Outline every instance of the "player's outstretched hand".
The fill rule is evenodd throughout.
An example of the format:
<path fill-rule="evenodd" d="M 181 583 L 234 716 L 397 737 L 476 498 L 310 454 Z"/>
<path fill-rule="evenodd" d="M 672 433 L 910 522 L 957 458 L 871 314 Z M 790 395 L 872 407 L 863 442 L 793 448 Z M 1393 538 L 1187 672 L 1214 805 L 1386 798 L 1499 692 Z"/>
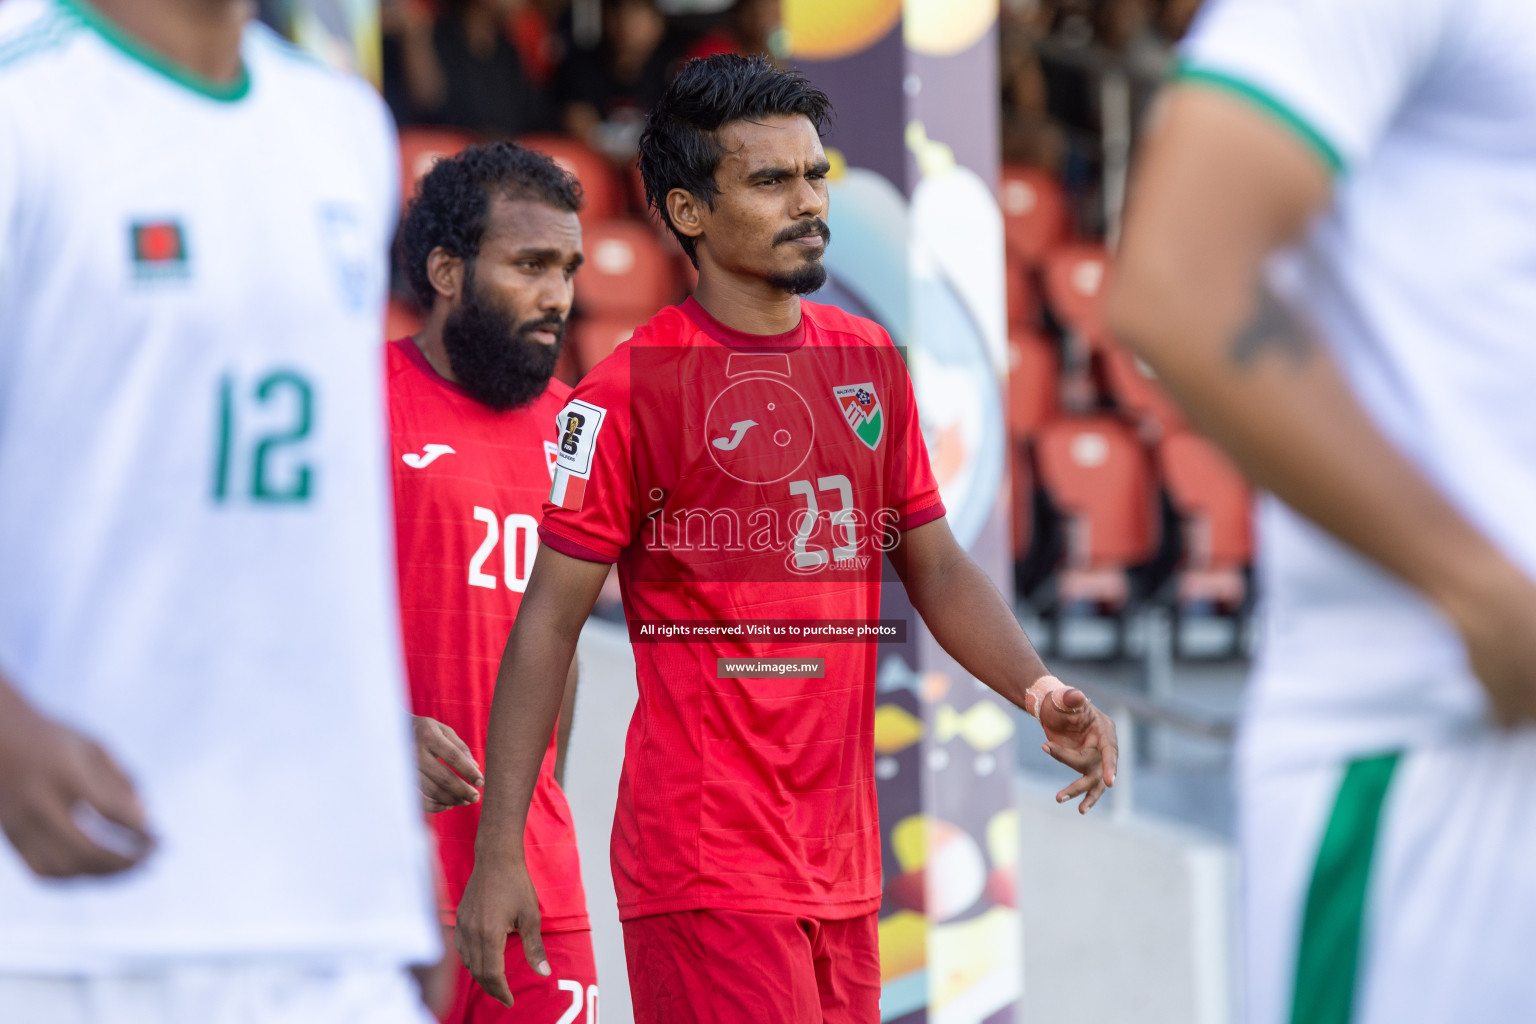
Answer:
<path fill-rule="evenodd" d="M 488 867 L 478 860 L 458 906 L 454 942 L 466 969 L 486 993 L 509 1008 L 514 1001 L 505 974 L 506 939 L 514 932 L 519 935 L 527 962 L 538 974 L 548 977 L 551 972 L 542 943 L 537 896 L 525 864 L 501 862 Z"/>
<path fill-rule="evenodd" d="M 1038 707 L 1038 717 L 1047 739 L 1043 747 L 1047 754 L 1081 773 L 1081 777 L 1058 793 L 1056 798 L 1059 804 L 1085 794 L 1079 806 L 1079 813 L 1085 813 L 1096 803 L 1107 787 L 1113 786 L 1118 758 L 1118 743 L 1113 720 L 1090 702 L 1085 694 L 1076 688 L 1066 687 L 1046 691 Z"/>
<path fill-rule="evenodd" d="M 481 798 L 477 788 L 484 785 L 483 776 L 467 744 L 446 724 L 426 716 L 412 716 L 417 759 L 419 787 L 424 808 L 429 814 L 477 802 Z"/>
<path fill-rule="evenodd" d="M 102 747 L 80 733 L 36 713 L 12 693 L 0 718 L 0 826 L 26 864 L 40 876 L 59 878 L 113 874 L 134 867 L 146 858 L 155 844 L 147 829 L 145 812 L 128 778 Z"/>

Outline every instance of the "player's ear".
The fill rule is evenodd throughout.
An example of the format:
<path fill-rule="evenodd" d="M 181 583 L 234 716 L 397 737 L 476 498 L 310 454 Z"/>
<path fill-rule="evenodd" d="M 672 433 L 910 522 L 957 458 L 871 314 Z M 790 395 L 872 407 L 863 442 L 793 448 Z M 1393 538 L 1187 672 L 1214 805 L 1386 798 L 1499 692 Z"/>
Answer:
<path fill-rule="evenodd" d="M 464 262 L 461 258 L 449 254 L 442 246 L 433 248 L 427 258 L 427 276 L 437 294 L 449 301 L 457 300 L 460 294 L 463 282 Z"/>
<path fill-rule="evenodd" d="M 700 198 L 686 189 L 673 188 L 666 197 L 667 210 L 672 223 L 678 232 L 688 237 L 697 238 L 704 233 L 704 218 L 707 206 Z"/>

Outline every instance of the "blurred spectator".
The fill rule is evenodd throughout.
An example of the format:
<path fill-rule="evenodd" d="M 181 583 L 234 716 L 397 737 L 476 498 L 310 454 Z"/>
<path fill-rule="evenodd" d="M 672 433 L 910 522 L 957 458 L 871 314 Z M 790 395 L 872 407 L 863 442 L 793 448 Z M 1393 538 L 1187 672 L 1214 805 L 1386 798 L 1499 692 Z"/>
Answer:
<path fill-rule="evenodd" d="M 563 43 L 556 30 L 557 25 L 569 7 L 569 0 L 526 0 L 509 20 L 507 29 L 510 39 L 518 49 L 525 72 L 530 81 L 541 88 L 548 88 L 564 48 Z"/>
<path fill-rule="evenodd" d="M 1176 43 L 1184 37 L 1201 5 L 1202 0 L 1162 0 L 1157 16 L 1158 30 L 1169 44 Z"/>
<path fill-rule="evenodd" d="M 504 137 L 551 128 L 553 121 L 546 98 L 525 73 L 521 54 L 506 33 L 509 22 L 523 11 L 527 0 L 442 0 L 440 16 L 435 20 L 416 0 L 385 0 L 380 11 L 386 39 L 395 49 L 385 71 L 397 70 L 403 88 L 388 90 L 401 123 L 447 124 L 476 131 L 491 137 Z"/>
<path fill-rule="evenodd" d="M 688 48 L 685 57 L 689 59 L 708 56 L 715 53 L 766 54 L 778 59 L 785 55 L 777 52 L 775 35 L 781 27 L 780 0 L 738 0 L 731 9 L 729 21 L 725 27 L 707 33 L 698 39 Z"/>
<path fill-rule="evenodd" d="M 602 0 L 602 41 L 595 49 L 570 51 L 555 72 L 554 90 L 566 132 L 619 162 L 632 161 L 646 114 L 663 94 L 676 49 L 670 45 L 667 21 L 653 0 Z"/>
<path fill-rule="evenodd" d="M 1049 28 L 1052 10 L 1046 3 L 1008 4 L 1002 8 L 1000 23 L 1001 44 L 1000 51 L 1002 155 L 1005 162 L 1032 165 L 1059 174 L 1066 145 L 1061 129 L 1051 119 L 1046 82 L 1036 44 Z"/>
<path fill-rule="evenodd" d="M 1121 69 L 1137 81 L 1152 86 L 1160 83 L 1172 68 L 1173 60 L 1170 45 L 1156 30 L 1149 0 L 1102 0 L 1095 15 L 1095 37 L 1098 44 L 1116 55 Z"/>

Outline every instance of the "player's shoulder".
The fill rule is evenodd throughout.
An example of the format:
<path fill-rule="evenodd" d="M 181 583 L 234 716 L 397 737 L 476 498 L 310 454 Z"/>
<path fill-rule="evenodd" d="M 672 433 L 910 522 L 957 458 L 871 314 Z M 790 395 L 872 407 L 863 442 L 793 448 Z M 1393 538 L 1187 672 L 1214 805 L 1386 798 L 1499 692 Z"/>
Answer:
<path fill-rule="evenodd" d="M 573 391 L 573 387 L 555 377 L 551 377 L 543 393 L 534 402 L 535 409 L 540 412 L 548 411 L 552 414 L 556 412 L 567 403 Z"/>
<path fill-rule="evenodd" d="M 413 344 L 412 339 L 408 336 L 404 338 L 391 340 L 384 343 L 383 350 L 387 378 L 392 382 L 397 378 L 409 372 L 414 372 L 412 361 L 403 346 Z"/>
<path fill-rule="evenodd" d="M 563 401 L 572 392 L 572 386 L 556 377 L 551 377 L 548 383 L 543 397 L 553 400 Z"/>
<path fill-rule="evenodd" d="M 679 306 L 666 306 L 656 312 L 645 322 L 634 329 L 628 338 L 618 344 L 610 354 L 599 361 L 577 385 L 578 391 L 590 381 L 628 383 L 636 362 L 652 365 L 651 354 L 661 351 L 686 346 L 697 329 Z"/>
<path fill-rule="evenodd" d="M 71 50 L 71 43 L 83 37 L 87 25 L 76 11 L 57 0 L 5 0 L 0 6 L 0 90 L 9 90 L 13 81 L 54 66 Z"/>
<path fill-rule="evenodd" d="M 892 342 L 886 330 L 873 320 L 852 314 L 837 306 L 801 300 L 802 314 L 824 334 L 839 336 L 842 343 L 856 342 L 879 347 L 892 347 Z"/>
<path fill-rule="evenodd" d="M 315 116 L 327 108 L 343 114 L 377 118 L 384 107 L 377 90 L 358 75 L 329 66 L 287 40 L 267 25 L 253 19 L 247 23 L 242 41 L 242 55 L 248 61 L 253 78 L 265 78 L 268 86 L 281 89 L 288 99 L 300 98 L 305 105 L 306 116 Z"/>
<path fill-rule="evenodd" d="M 644 323 L 635 329 L 630 338 L 617 348 L 676 345 L 685 345 L 701 330 L 679 305 L 669 305 L 661 308 Z"/>

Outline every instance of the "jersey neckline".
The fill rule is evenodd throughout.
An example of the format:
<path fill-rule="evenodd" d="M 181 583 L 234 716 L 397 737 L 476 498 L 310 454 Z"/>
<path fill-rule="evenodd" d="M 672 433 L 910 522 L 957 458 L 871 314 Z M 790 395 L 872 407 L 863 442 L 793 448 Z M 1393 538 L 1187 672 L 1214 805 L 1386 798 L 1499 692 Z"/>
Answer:
<path fill-rule="evenodd" d="M 758 352 L 765 351 L 786 352 L 798 349 L 804 342 L 806 318 L 805 306 L 802 302 L 800 322 L 787 332 L 769 335 L 755 334 L 738 330 L 725 325 L 709 314 L 693 296 L 689 296 L 679 307 L 690 320 L 711 339 L 722 345 L 737 351 Z"/>
<path fill-rule="evenodd" d="M 397 346 L 410 363 L 433 383 L 479 404 L 472 394 L 461 385 L 442 376 L 429 362 L 416 343 L 413 337 L 408 336 L 390 342 Z"/>
<path fill-rule="evenodd" d="M 180 65 L 155 51 L 125 32 L 86 0 L 55 0 L 64 9 L 98 34 L 105 41 L 131 59 L 191 91 L 208 99 L 228 103 L 241 100 L 249 93 L 251 81 L 249 71 L 243 57 L 238 75 L 233 81 L 226 83 L 215 82 Z"/>

